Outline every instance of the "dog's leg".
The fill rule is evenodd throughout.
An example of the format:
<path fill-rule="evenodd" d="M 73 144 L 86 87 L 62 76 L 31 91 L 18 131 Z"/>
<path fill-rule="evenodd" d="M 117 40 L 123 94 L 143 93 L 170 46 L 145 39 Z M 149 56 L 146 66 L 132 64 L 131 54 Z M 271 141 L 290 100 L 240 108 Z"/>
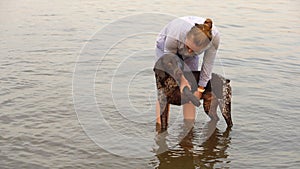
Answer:
<path fill-rule="evenodd" d="M 214 92 L 208 91 L 210 92 L 204 92 L 202 97 L 203 99 L 203 107 L 205 112 L 211 119 L 212 120 L 218 121 L 219 119 L 218 114 L 217 116 L 218 100 L 216 97 L 213 93 Z"/>
<path fill-rule="evenodd" d="M 226 122 L 228 127 L 232 127 L 233 125 L 231 115 L 231 104 L 232 90 L 230 84 L 230 80 L 226 80 L 223 91 L 223 104 L 222 102 L 220 109 L 221 107 L 221 111 L 224 118 Z"/>
<path fill-rule="evenodd" d="M 214 93 L 217 97 L 219 100 L 219 106 L 223 116 L 226 122 L 228 127 L 232 127 L 233 125 L 231 115 L 231 101 L 232 93 L 229 79 L 226 79 L 222 76 L 218 74 L 213 73 L 211 81 L 212 81 L 212 88 Z"/>
<path fill-rule="evenodd" d="M 161 118 L 160 116 L 161 120 L 161 131 L 163 131 L 167 130 L 168 125 L 169 111 L 169 106 L 171 105 L 167 104 L 163 107 L 165 108 L 161 107 Z"/>
<path fill-rule="evenodd" d="M 163 89 L 159 89 L 158 92 L 158 98 L 160 113 L 161 128 L 161 132 L 166 130 L 168 126 L 169 107 L 169 105 L 167 101 L 167 98 L 164 93 Z"/>

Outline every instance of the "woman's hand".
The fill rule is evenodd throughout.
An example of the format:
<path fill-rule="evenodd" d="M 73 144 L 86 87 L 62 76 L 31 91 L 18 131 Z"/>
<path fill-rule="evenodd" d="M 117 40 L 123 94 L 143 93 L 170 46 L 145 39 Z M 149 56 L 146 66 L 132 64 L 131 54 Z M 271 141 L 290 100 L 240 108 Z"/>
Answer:
<path fill-rule="evenodd" d="M 197 91 L 194 92 L 194 96 L 196 96 L 200 101 L 201 96 L 202 98 L 202 93 Z"/>
<path fill-rule="evenodd" d="M 191 87 L 189 83 L 186 78 L 182 75 L 180 81 L 180 92 L 183 93 L 183 90 L 186 85 L 189 89 L 190 91 L 191 89 Z"/>
<path fill-rule="evenodd" d="M 202 95 L 204 91 L 204 87 L 200 86 L 199 86 L 197 91 L 196 91 L 193 93 L 195 97 L 196 96 L 199 100 L 202 98 Z"/>

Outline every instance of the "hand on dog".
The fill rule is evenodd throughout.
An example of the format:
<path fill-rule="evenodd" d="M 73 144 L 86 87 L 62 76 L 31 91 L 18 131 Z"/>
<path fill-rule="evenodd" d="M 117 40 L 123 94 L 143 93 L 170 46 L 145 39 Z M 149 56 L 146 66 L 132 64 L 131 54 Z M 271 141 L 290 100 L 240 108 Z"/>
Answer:
<path fill-rule="evenodd" d="M 195 96 L 200 100 L 202 96 L 202 93 L 198 91 L 196 91 L 193 93 L 194 95 Z"/>
<path fill-rule="evenodd" d="M 180 92 L 183 93 L 183 90 L 186 85 L 189 89 L 190 91 L 191 89 L 191 87 L 189 83 L 186 78 L 182 75 L 181 77 L 180 84 Z"/>

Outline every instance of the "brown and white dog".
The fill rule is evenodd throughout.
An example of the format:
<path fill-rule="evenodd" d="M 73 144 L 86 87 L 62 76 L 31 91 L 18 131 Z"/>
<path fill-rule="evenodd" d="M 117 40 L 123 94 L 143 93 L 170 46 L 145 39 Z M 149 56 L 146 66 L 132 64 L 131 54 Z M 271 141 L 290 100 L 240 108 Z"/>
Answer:
<path fill-rule="evenodd" d="M 186 103 L 191 102 L 198 107 L 200 106 L 200 101 L 192 94 L 197 90 L 199 81 L 200 71 L 186 72 L 182 71 L 183 66 L 183 62 L 177 55 L 171 54 L 165 54 L 157 61 L 153 69 L 155 73 L 158 99 L 160 105 L 160 109 L 161 129 L 162 131 L 167 129 L 168 124 L 169 108 L 169 104 L 178 105 L 182 105 Z M 230 80 L 226 79 L 222 76 L 218 74 L 212 73 L 212 79 L 208 83 L 204 93 L 202 95 L 203 103 L 203 107 L 206 114 L 213 118 L 213 116 L 209 113 L 212 100 L 215 95 L 217 102 L 221 110 L 223 116 L 226 122 L 228 127 L 232 127 L 231 110 L 231 91 Z M 186 86 L 183 93 L 181 93 L 179 88 L 180 84 L 180 78 L 183 74 L 188 81 L 191 87 L 191 91 L 190 92 Z"/>

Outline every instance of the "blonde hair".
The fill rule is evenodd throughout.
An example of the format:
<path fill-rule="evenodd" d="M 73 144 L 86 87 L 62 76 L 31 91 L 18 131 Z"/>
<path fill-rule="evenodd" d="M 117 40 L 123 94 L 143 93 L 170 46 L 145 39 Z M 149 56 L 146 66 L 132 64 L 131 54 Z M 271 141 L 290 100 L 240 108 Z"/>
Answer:
<path fill-rule="evenodd" d="M 187 38 L 191 40 L 196 46 L 200 46 L 208 44 L 212 39 L 212 33 L 211 31 L 213 23 L 211 19 L 207 18 L 203 24 L 201 24 L 195 23 L 195 24 L 187 34 Z"/>

